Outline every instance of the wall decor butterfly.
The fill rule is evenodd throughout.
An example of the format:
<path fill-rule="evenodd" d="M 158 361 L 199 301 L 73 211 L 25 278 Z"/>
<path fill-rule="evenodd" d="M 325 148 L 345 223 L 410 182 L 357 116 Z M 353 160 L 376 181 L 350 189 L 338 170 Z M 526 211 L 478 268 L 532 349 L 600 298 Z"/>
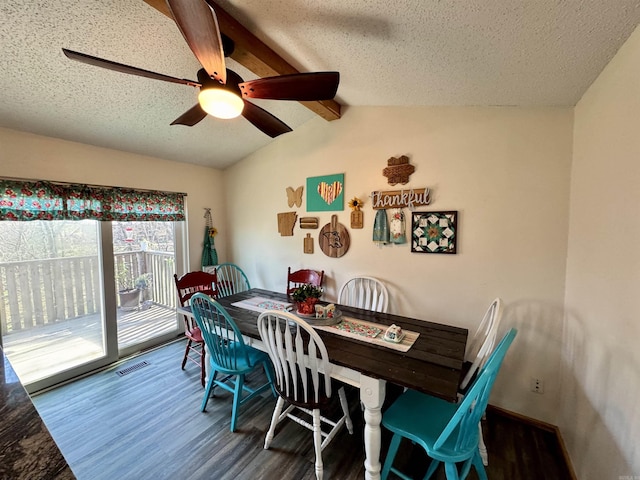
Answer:
<path fill-rule="evenodd" d="M 286 190 L 288 205 L 290 208 L 294 206 L 299 207 L 301 206 L 302 202 L 303 186 L 299 186 L 296 190 L 289 186 Z"/>

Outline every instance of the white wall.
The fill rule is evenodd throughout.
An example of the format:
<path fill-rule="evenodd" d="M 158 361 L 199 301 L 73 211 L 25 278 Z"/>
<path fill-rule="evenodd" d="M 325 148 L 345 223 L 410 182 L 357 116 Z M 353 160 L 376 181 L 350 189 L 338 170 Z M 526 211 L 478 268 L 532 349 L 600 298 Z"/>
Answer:
<path fill-rule="evenodd" d="M 222 190 L 222 173 L 214 169 L 174 162 L 71 142 L 7 129 L 0 128 L 0 176 L 30 179 L 52 180 L 100 185 L 162 190 L 187 193 L 187 214 L 189 218 L 189 245 L 191 269 L 199 269 L 205 228 L 204 207 L 211 207 L 215 226 L 224 224 L 226 220 Z M 226 257 L 226 240 L 222 234 L 216 237 L 216 245 L 220 258 Z"/>
<path fill-rule="evenodd" d="M 253 286 L 285 291 L 287 266 L 325 269 L 328 299 L 335 298 L 338 287 L 352 275 L 367 274 L 382 278 L 391 289 L 390 312 L 467 327 L 473 333 L 490 302 L 498 295 L 507 303 L 502 331 L 515 325 L 520 331 L 494 392 L 492 403 L 556 424 L 559 393 L 559 356 L 562 328 L 573 117 L 571 109 L 379 107 L 352 107 L 336 122 L 315 119 L 225 171 L 230 238 L 230 257 L 245 270 Z M 417 210 L 459 210 L 459 253 L 455 255 L 411 254 L 409 245 L 377 247 L 371 240 L 374 215 L 368 195 L 375 190 L 395 190 L 381 173 L 390 156 L 408 155 L 416 168 L 408 186 L 432 188 L 433 204 Z M 299 216 L 306 215 L 306 199 L 301 208 L 288 208 L 285 188 L 306 185 L 306 177 L 345 172 L 345 200 L 357 196 L 366 201 L 364 230 L 349 229 L 352 243 L 346 255 L 338 259 L 326 257 L 317 246 L 318 230 L 294 230 L 293 237 L 281 237 L 277 231 L 277 213 L 296 210 Z M 542 395 L 529 392 L 529 379 L 534 375 L 544 379 L 546 392 Z M 303 238 L 308 231 L 315 237 L 315 254 L 303 254 Z M 338 212 L 340 222 L 349 227 L 349 209 L 345 204 L 345 211 Z M 330 221 L 330 212 L 307 214 L 319 217 L 321 227 Z"/>
<path fill-rule="evenodd" d="M 640 294 L 640 151 L 638 120 L 640 113 L 640 30 L 636 30 L 577 105 L 575 111 L 574 156 L 571 186 L 571 207 L 566 284 L 566 312 L 562 359 L 566 365 L 560 425 L 578 475 L 582 480 L 597 479 L 640 478 Z"/>

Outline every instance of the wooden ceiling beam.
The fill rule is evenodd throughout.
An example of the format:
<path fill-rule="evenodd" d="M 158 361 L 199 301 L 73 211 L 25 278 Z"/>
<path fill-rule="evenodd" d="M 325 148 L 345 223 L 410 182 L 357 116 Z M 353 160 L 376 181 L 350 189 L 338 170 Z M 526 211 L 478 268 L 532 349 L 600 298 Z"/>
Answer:
<path fill-rule="evenodd" d="M 290 74 L 301 73 L 244 27 L 214 1 L 214 7 L 221 32 L 230 38 L 235 42 L 235 48 L 231 58 L 261 78 L 266 77 Z M 300 103 L 328 121 L 338 119 L 341 115 L 341 105 L 334 100 L 322 100 L 320 101 L 304 101 Z M 164 0 L 143 0 L 149 5 L 173 20 L 172 16 Z"/>

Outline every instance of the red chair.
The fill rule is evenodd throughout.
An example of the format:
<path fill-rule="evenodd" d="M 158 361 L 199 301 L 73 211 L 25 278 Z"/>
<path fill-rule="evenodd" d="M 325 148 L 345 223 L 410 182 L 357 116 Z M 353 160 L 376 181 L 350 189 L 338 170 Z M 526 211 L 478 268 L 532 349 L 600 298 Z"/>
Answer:
<path fill-rule="evenodd" d="M 324 271 L 318 271 L 307 269 L 303 269 L 292 272 L 289 266 L 288 271 L 287 289 L 286 293 L 289 295 L 298 287 L 303 284 L 310 284 L 316 286 L 321 287 L 324 279 Z"/>
<path fill-rule="evenodd" d="M 201 271 L 185 273 L 182 277 L 178 278 L 177 274 L 173 274 L 181 307 L 188 306 L 193 295 L 200 292 L 215 298 L 215 291 L 217 283 L 217 276 L 213 273 L 209 273 Z M 188 339 L 181 367 L 184 371 L 187 359 L 200 366 L 201 370 L 201 383 L 204 388 L 205 385 L 205 378 L 206 374 L 205 363 L 205 354 L 204 341 L 201 330 L 196 324 L 195 319 L 191 316 L 184 315 L 185 329 L 185 335 Z"/>

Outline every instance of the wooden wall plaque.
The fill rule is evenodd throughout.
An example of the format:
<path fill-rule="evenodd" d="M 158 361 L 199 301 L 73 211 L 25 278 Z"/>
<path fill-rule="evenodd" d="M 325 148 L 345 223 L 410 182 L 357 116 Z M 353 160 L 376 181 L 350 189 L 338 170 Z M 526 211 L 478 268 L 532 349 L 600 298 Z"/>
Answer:
<path fill-rule="evenodd" d="M 431 201 L 430 194 L 430 190 L 427 188 L 422 188 L 420 189 L 407 189 L 391 191 L 376 191 L 371 194 L 373 209 L 401 208 L 406 207 L 412 208 L 415 206 L 429 205 Z"/>
<path fill-rule="evenodd" d="M 319 236 L 319 244 L 321 249 L 327 256 L 335 258 L 343 256 L 348 250 L 350 243 L 350 239 L 349 234 L 345 226 L 339 223 L 337 215 L 333 214 L 331 218 L 331 223 L 326 224 L 321 230 Z"/>
<path fill-rule="evenodd" d="M 350 225 L 352 229 L 362 229 L 363 227 L 363 212 L 359 210 L 355 210 L 351 212 L 351 225 Z"/>
<path fill-rule="evenodd" d="M 319 221 L 318 217 L 300 217 L 299 222 L 300 228 L 303 229 L 317 229 L 319 225 Z"/>
<path fill-rule="evenodd" d="M 303 253 L 308 254 L 313 254 L 314 252 L 314 243 L 310 233 L 307 233 L 305 238 L 303 240 Z"/>
<path fill-rule="evenodd" d="M 284 212 L 277 214 L 278 222 L 278 231 L 281 236 L 293 236 L 293 228 L 294 228 L 297 216 L 296 212 Z"/>

